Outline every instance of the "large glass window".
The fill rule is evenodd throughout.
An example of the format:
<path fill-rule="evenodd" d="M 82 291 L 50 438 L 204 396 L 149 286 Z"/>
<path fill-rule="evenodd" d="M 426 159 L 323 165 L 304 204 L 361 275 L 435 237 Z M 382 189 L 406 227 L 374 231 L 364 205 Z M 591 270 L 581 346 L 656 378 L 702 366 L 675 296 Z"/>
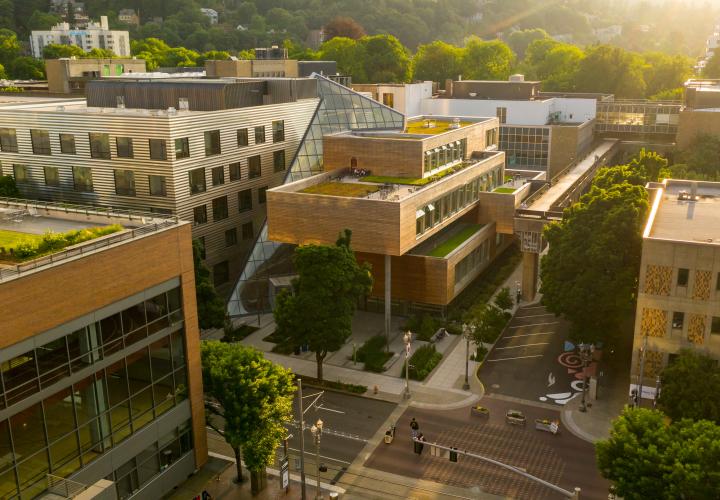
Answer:
<path fill-rule="evenodd" d="M 263 186 L 263 187 L 258 188 L 258 204 L 262 204 L 266 203 L 267 195 L 267 191 L 268 187 L 267 186 Z"/>
<path fill-rule="evenodd" d="M 135 196 L 136 194 L 135 188 L 134 173 L 130 170 L 114 170 L 115 190 L 117 195 L 128 196 Z"/>
<path fill-rule="evenodd" d="M 253 222 L 251 221 L 246 223 L 245 223 L 241 226 L 242 238 L 244 240 L 250 240 L 253 238 L 254 234 Z"/>
<path fill-rule="evenodd" d="M 149 175 L 149 189 L 150 195 L 155 196 L 167 196 L 166 184 L 166 180 L 165 176 L 155 175 Z"/>
<path fill-rule="evenodd" d="M 90 150 L 92 158 L 109 159 L 111 157 L 109 141 L 109 135 L 105 133 L 89 133 Z"/>
<path fill-rule="evenodd" d="M 207 223 L 207 210 L 206 205 L 202 205 L 193 208 L 193 219 L 195 224 L 202 224 Z"/>
<path fill-rule="evenodd" d="M 237 244 L 237 230 L 236 228 L 232 228 L 225 231 L 225 246 L 228 247 L 232 246 L 236 244 Z"/>
<path fill-rule="evenodd" d="M 59 134 L 60 145 L 61 153 L 66 154 L 76 154 L 75 138 L 73 134 Z"/>
<path fill-rule="evenodd" d="M 213 266 L 213 284 L 218 285 L 225 283 L 229 280 L 229 265 L 228 261 L 223 261 Z"/>
<path fill-rule="evenodd" d="M 211 168 L 212 184 L 213 186 L 222 185 L 225 181 L 224 168 L 225 167 L 221 166 Z"/>
<path fill-rule="evenodd" d="M 285 135 L 284 120 L 279 120 L 277 121 L 273 121 L 272 124 L 273 138 L 273 142 L 281 142 L 285 140 Z"/>
<path fill-rule="evenodd" d="M 273 152 L 273 158 L 274 172 L 279 172 L 284 171 L 286 167 L 285 158 L 285 150 L 279 150 Z"/>
<path fill-rule="evenodd" d="M 249 178 L 256 178 L 261 176 L 261 155 L 257 155 L 248 158 L 248 162 Z"/>
<path fill-rule="evenodd" d="M 206 185 L 205 172 L 204 168 L 198 168 L 193 170 L 189 171 L 189 182 L 191 194 L 201 193 L 206 191 Z"/>
<path fill-rule="evenodd" d="M 92 170 L 88 167 L 72 166 L 74 186 L 75 191 L 84 192 L 93 192 L 93 187 Z"/>
<path fill-rule="evenodd" d="M 246 189 L 238 193 L 238 203 L 239 211 L 242 212 L 251 210 L 253 206 L 252 199 L 252 189 Z"/>
<path fill-rule="evenodd" d="M 123 158 L 133 158 L 134 154 L 133 149 L 133 142 L 132 138 L 126 137 L 116 137 L 117 156 Z"/>
<path fill-rule="evenodd" d="M 219 130 L 215 130 L 211 131 L 207 131 L 204 133 L 205 147 L 205 152 L 206 156 L 216 155 L 221 153 L 220 132 Z"/>
<path fill-rule="evenodd" d="M 54 167 L 46 166 L 42 169 L 44 169 L 45 184 L 48 186 L 59 186 L 60 184 L 59 167 Z"/>
<path fill-rule="evenodd" d="M 28 183 L 30 180 L 30 171 L 28 166 L 17 164 L 13 164 L 13 172 L 14 178 L 16 183 Z"/>
<path fill-rule="evenodd" d="M 247 127 L 242 129 L 238 129 L 237 132 L 237 145 L 240 147 L 248 146 L 249 144 L 249 138 L 248 131 Z"/>
<path fill-rule="evenodd" d="M 229 166 L 229 171 L 230 179 L 231 183 L 232 181 L 241 180 L 241 163 L 239 162 L 234 162 L 236 163 L 231 163 Z"/>
<path fill-rule="evenodd" d="M 265 126 L 258 126 L 254 128 L 255 145 L 256 144 L 266 143 L 265 142 Z"/>
<path fill-rule="evenodd" d="M 16 133 L 16 129 L 6 128 L 0 128 L 0 150 L 3 152 L 8 152 L 17 153 L 18 149 Z"/>
<path fill-rule="evenodd" d="M 190 157 L 189 144 L 188 138 L 178 138 L 174 140 L 175 148 L 175 155 L 176 159 L 181 159 Z"/>
<path fill-rule="evenodd" d="M 228 217 L 228 209 L 227 196 L 212 199 L 213 220 L 217 221 L 225 219 Z"/>
<path fill-rule="evenodd" d="M 51 148 L 48 130 L 30 129 L 31 137 L 32 149 L 34 154 L 47 155 L 51 155 Z"/>
<path fill-rule="evenodd" d="M 163 139 L 149 139 L 149 144 L 150 158 L 154 160 L 167 160 L 167 152 L 166 141 Z"/>

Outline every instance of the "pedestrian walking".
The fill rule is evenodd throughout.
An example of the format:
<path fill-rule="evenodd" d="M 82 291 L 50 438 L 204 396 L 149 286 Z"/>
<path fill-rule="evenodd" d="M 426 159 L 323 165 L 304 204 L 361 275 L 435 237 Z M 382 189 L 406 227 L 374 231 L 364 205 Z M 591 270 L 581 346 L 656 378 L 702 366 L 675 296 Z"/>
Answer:
<path fill-rule="evenodd" d="M 411 436 L 414 441 L 417 436 L 418 436 L 419 426 L 419 425 L 415 418 L 413 417 L 410 423 L 411 432 Z"/>

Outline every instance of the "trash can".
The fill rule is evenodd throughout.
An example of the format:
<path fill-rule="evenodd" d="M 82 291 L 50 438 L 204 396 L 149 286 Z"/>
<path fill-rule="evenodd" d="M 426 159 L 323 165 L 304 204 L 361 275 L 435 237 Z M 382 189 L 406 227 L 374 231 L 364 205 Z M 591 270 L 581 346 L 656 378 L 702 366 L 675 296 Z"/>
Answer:
<path fill-rule="evenodd" d="M 387 430 L 385 435 L 384 438 L 384 442 L 387 444 L 391 444 L 393 440 L 393 436 L 391 431 L 389 430 Z"/>

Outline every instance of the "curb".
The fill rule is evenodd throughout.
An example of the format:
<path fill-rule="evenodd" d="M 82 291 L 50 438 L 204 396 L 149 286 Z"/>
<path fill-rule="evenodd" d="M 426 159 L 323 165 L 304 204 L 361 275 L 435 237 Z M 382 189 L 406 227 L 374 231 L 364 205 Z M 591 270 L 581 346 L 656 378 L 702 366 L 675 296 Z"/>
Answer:
<path fill-rule="evenodd" d="M 566 409 L 561 410 L 561 421 L 566 428 L 575 436 L 581 439 L 590 443 L 594 443 L 599 440 L 589 434 L 580 429 L 578 425 L 575 422 L 572 416 L 574 410 Z M 582 393 L 578 393 L 569 400 L 566 405 L 571 403 L 575 398 Z"/>

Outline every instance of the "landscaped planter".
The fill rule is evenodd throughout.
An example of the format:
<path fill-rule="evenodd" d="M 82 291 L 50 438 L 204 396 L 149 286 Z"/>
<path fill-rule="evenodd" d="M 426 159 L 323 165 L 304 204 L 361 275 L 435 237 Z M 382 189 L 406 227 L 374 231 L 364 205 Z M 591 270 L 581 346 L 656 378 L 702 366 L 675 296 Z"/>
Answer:
<path fill-rule="evenodd" d="M 487 418 L 489 418 L 489 413 L 490 415 L 489 409 L 479 405 L 476 405 L 471 407 L 470 411 L 471 415 L 476 416 Z"/>
<path fill-rule="evenodd" d="M 506 419 L 505 417 L 507 423 L 513 425 L 520 425 L 524 426 L 526 422 L 526 418 L 522 412 L 515 410 L 508 410 L 506 413 Z"/>
<path fill-rule="evenodd" d="M 559 422 L 555 420 L 553 421 L 545 419 L 535 419 L 535 426 L 536 430 L 548 432 L 553 434 L 557 434 L 559 430 Z"/>

